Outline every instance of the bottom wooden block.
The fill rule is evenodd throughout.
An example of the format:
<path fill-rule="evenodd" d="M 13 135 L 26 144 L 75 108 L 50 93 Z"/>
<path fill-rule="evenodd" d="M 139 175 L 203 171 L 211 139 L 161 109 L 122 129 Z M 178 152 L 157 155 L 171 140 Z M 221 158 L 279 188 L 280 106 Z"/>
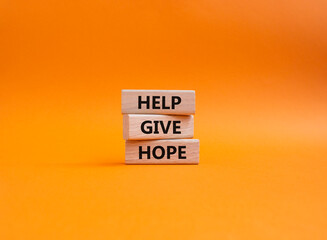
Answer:
<path fill-rule="evenodd" d="M 170 140 L 156 140 L 134 141 L 126 141 L 125 146 L 125 163 L 128 164 L 199 164 L 199 139 L 172 139 Z"/>

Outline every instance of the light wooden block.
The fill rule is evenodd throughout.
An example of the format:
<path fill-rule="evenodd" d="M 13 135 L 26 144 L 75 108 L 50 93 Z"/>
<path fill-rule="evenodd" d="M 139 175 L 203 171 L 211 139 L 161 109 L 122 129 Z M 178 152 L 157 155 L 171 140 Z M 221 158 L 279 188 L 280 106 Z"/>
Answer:
<path fill-rule="evenodd" d="M 126 141 L 125 146 L 125 163 L 128 164 L 199 164 L 199 139 L 172 139 L 170 140 L 160 140 L 138 141 Z"/>
<path fill-rule="evenodd" d="M 125 140 L 134 140 L 155 139 L 188 138 L 192 138 L 194 134 L 194 122 L 193 115 L 187 115 L 183 116 L 177 115 L 163 115 L 141 114 L 123 114 L 123 136 Z"/>
<path fill-rule="evenodd" d="M 195 114 L 195 91 L 191 90 L 122 90 L 121 96 L 122 106 L 122 113 L 125 114 L 131 113 L 140 114 L 163 114 L 186 115 Z"/>

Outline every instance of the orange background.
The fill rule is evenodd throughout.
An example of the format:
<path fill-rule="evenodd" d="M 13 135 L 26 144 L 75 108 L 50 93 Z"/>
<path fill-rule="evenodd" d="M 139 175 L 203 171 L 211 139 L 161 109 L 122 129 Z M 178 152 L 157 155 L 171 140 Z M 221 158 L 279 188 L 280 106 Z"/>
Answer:
<path fill-rule="evenodd" d="M 42 0 L 19 1 L 1 0 L 0 6 L 0 239 L 237 239 L 327 239 L 327 187 L 327 2 L 298 0 L 203 1 L 117 1 L 101 0 L 85 1 Z M 200 166 L 124 166 L 124 142 L 122 138 L 122 117 L 120 113 L 120 89 L 196 89 L 195 137 L 201 140 Z"/>

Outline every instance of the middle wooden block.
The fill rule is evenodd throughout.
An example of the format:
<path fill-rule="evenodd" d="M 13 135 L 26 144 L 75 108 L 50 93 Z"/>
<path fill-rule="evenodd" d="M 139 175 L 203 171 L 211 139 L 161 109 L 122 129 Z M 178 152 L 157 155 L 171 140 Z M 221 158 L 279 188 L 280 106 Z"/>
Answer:
<path fill-rule="evenodd" d="M 123 114 L 123 138 L 126 140 L 159 139 L 182 138 L 192 138 L 194 134 L 194 120 L 193 115 L 182 116 L 174 115 L 163 115 L 141 114 Z"/>

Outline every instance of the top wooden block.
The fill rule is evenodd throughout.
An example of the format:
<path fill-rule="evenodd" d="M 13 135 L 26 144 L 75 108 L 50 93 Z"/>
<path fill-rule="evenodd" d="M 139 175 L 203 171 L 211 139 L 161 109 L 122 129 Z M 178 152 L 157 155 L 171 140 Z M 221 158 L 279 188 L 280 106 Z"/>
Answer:
<path fill-rule="evenodd" d="M 195 114 L 195 91 L 191 90 L 122 90 L 122 114 L 162 114 L 185 115 Z"/>

